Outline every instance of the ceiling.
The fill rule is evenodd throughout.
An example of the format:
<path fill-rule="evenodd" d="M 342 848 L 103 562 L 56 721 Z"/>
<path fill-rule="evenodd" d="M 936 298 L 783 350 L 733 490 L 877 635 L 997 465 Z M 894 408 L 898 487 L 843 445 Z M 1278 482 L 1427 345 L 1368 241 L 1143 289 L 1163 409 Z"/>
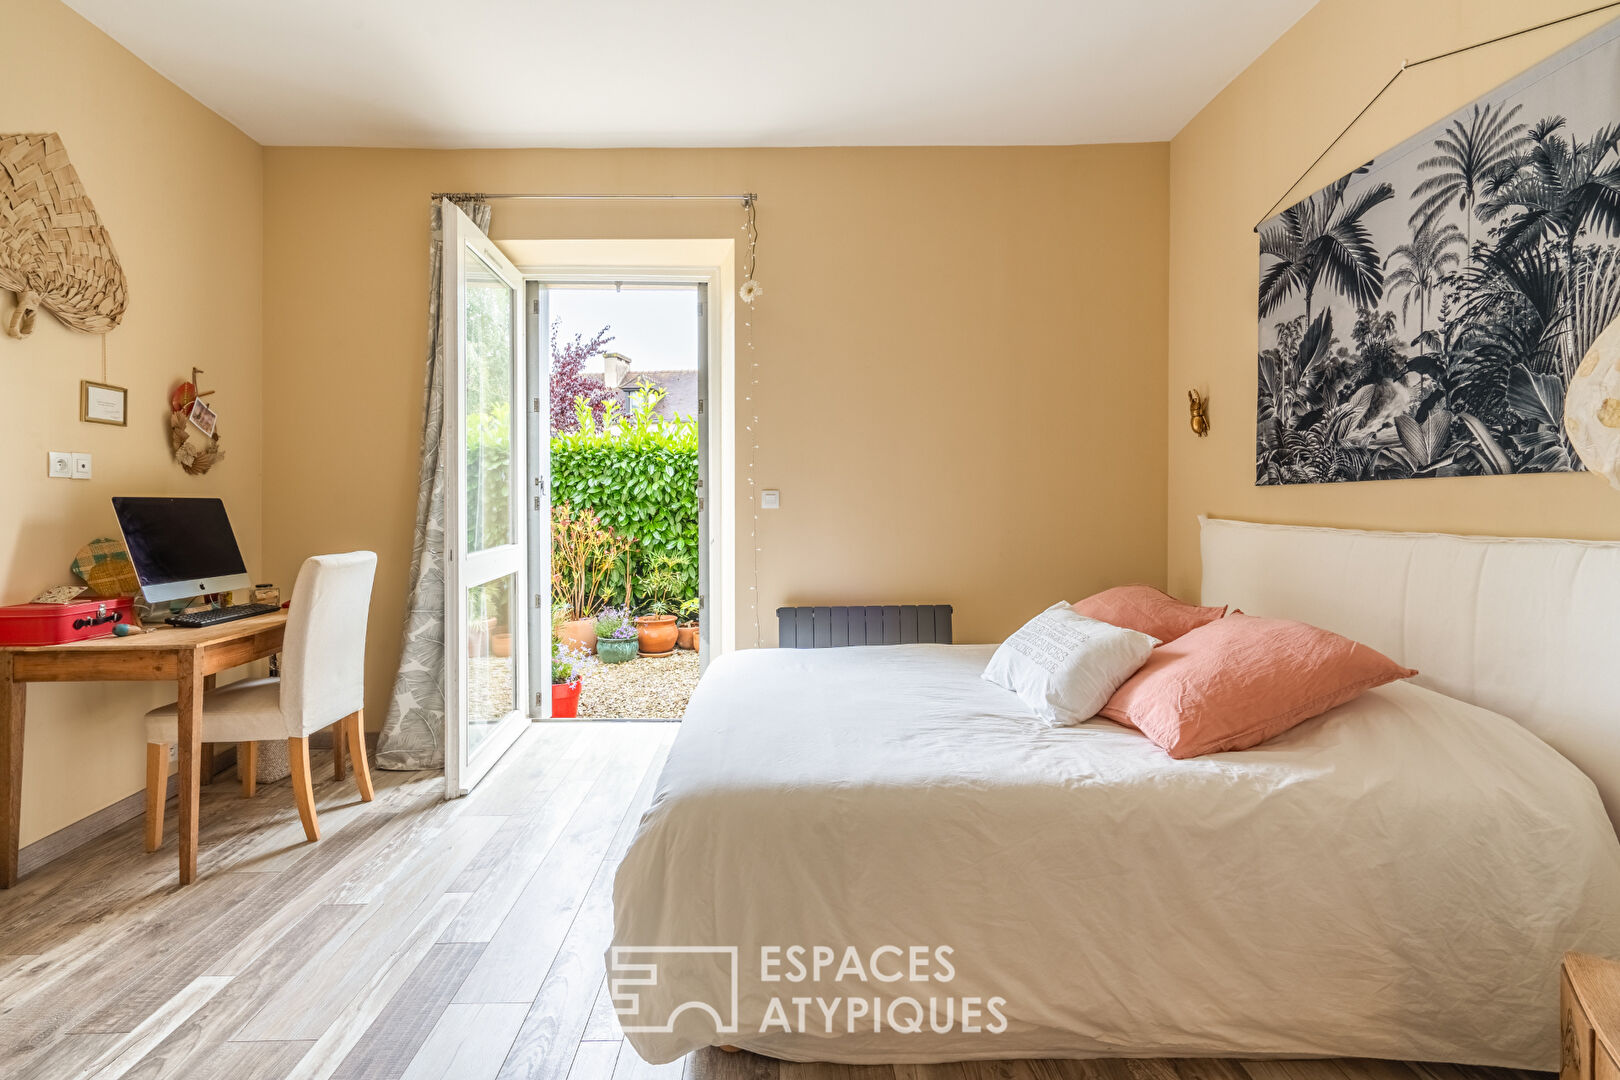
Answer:
<path fill-rule="evenodd" d="M 1168 139 L 1313 4 L 1314 0 L 765 0 L 460 0 L 67 0 L 68 4 L 174 82 L 263 144 L 410 147 L 968 145 L 1069 144 Z"/>

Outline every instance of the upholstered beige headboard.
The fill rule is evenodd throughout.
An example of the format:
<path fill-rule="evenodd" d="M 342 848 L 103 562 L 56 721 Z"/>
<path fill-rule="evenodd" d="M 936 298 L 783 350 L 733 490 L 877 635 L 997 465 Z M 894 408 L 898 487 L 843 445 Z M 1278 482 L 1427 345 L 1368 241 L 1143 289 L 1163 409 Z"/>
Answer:
<path fill-rule="evenodd" d="M 1292 618 L 1318 625 L 1365 643 L 1420 671 L 1416 682 L 1516 719 L 1568 758 L 1594 781 L 1612 818 L 1620 829 L 1620 543 L 1357 531 L 1208 519 L 1202 520 L 1203 604 L 1231 604 L 1251 614 Z"/>

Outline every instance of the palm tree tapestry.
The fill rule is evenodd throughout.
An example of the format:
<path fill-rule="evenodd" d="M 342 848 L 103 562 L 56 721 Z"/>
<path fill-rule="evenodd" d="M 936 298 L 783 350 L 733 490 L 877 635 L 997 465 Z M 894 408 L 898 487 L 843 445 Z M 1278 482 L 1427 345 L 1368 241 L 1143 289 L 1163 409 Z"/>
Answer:
<path fill-rule="evenodd" d="M 1601 29 L 1357 170 L 1274 216 L 1260 230 L 1257 482 L 1261 485 L 1581 470 L 1563 426 L 1563 403 L 1568 382 L 1591 342 L 1620 311 L 1620 27 L 1619 21 Z"/>

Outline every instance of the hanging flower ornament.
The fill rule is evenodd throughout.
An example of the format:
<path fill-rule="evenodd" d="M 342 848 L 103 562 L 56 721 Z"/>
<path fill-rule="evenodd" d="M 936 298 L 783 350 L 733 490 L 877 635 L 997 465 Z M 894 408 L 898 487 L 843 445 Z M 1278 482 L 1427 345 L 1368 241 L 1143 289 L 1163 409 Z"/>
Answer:
<path fill-rule="evenodd" d="M 743 283 L 739 290 L 739 297 L 745 303 L 752 304 L 755 299 L 763 295 L 763 287 L 756 281 L 751 278 Z"/>

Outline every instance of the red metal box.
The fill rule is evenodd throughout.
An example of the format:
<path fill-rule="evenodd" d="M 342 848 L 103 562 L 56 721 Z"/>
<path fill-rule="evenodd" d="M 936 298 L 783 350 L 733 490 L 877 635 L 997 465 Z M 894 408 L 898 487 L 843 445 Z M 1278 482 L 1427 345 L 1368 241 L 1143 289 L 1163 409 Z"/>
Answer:
<path fill-rule="evenodd" d="M 0 607 L 0 646 L 33 646 L 57 644 L 110 635 L 118 623 L 134 621 L 132 597 L 98 597 L 66 604 L 28 603 Z"/>

